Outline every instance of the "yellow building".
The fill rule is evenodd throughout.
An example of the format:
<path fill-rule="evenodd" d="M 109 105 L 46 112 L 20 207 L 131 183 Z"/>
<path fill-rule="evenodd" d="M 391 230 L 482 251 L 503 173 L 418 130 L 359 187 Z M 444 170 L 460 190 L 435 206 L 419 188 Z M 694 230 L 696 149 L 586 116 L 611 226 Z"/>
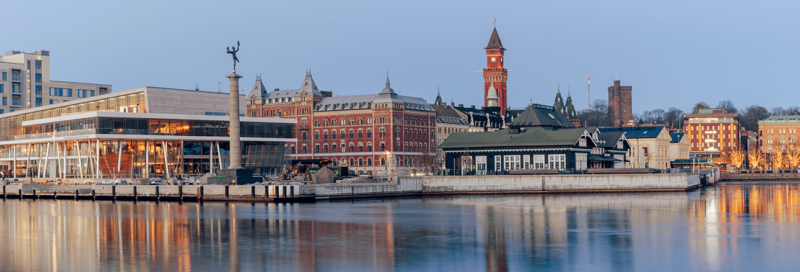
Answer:
<path fill-rule="evenodd" d="M 669 152 L 670 162 L 679 159 L 689 159 L 689 155 L 691 148 L 691 143 L 687 137 L 685 137 L 685 133 L 669 133 L 672 139 L 669 146 Z"/>
<path fill-rule="evenodd" d="M 666 169 L 670 168 L 670 163 L 672 159 L 670 146 L 673 139 L 667 129 L 661 126 L 653 126 L 651 127 L 628 127 L 600 128 L 600 132 L 624 132 L 627 139 L 631 147 L 628 152 L 626 166 L 626 168 L 643 168 Z"/>

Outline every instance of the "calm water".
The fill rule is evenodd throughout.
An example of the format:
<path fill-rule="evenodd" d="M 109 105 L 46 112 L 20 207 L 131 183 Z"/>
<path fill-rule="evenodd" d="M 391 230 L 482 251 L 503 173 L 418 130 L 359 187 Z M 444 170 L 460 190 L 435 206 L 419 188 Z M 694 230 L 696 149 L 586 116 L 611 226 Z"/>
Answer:
<path fill-rule="evenodd" d="M 800 183 L 727 183 L 687 193 L 548 195 L 468 196 L 373 200 L 300 204 L 257 204 L 124 202 L 53 200 L 0 200 L 0 271 L 143 271 L 152 270 L 175 271 L 193 270 L 214 271 L 236 270 L 305 271 L 319 270 L 358 271 L 466 271 L 583 270 L 634 271 L 734 270 L 751 271 L 796 270 L 800 261 Z"/>

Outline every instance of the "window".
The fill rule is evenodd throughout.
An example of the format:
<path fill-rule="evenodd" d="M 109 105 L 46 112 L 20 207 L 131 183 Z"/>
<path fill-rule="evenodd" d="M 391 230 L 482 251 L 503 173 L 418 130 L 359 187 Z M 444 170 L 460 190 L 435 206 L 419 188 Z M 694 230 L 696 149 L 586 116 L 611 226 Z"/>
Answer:
<path fill-rule="evenodd" d="M 647 147 L 642 147 L 642 152 L 644 153 L 642 153 L 645 157 L 649 156 L 648 149 Z"/>
<path fill-rule="evenodd" d="M 354 137 L 354 130 L 349 130 L 349 135 L 352 140 Z"/>
<path fill-rule="evenodd" d="M 307 152 L 307 146 L 305 145 L 302 146 L 302 150 L 303 152 L 301 153 L 306 154 Z"/>
<path fill-rule="evenodd" d="M 313 152 L 317 153 L 320 153 L 320 145 L 316 144 L 318 145 L 315 145 L 315 151 Z"/>
<path fill-rule="evenodd" d="M 306 140 L 307 138 L 307 132 L 303 131 L 305 132 L 302 132 L 302 140 Z"/>
<path fill-rule="evenodd" d="M 381 166 L 385 166 L 386 164 L 385 158 L 381 158 L 380 160 L 380 164 Z"/>
<path fill-rule="evenodd" d="M 533 159 L 534 161 L 533 163 L 534 169 L 545 169 L 545 155 L 533 155 Z"/>
<path fill-rule="evenodd" d="M 502 162 L 501 157 L 500 155 L 496 155 L 494 158 L 495 167 L 494 170 L 497 171 L 501 171 L 502 169 Z"/>
<path fill-rule="evenodd" d="M 355 144 L 351 143 L 350 142 L 349 147 L 350 152 L 354 152 L 354 145 Z"/>
<path fill-rule="evenodd" d="M 520 156 L 518 155 L 507 155 L 503 157 L 504 161 L 504 170 L 508 171 L 509 170 L 521 169 L 520 168 Z"/>
<path fill-rule="evenodd" d="M 35 60 L 35 67 L 37 70 L 41 70 L 42 68 L 42 61 L 40 60 Z"/>
<path fill-rule="evenodd" d="M 51 100 L 53 99 L 49 100 L 49 104 L 52 104 L 50 105 L 57 103 L 57 101 L 55 100 Z"/>
<path fill-rule="evenodd" d="M 367 146 L 367 152 L 372 152 L 372 145 L 368 143 Z"/>
<path fill-rule="evenodd" d="M 379 136 L 382 138 L 386 136 L 385 133 L 386 129 L 385 131 L 385 128 L 380 128 L 379 131 Z"/>
<path fill-rule="evenodd" d="M 340 130 L 340 135 L 341 137 L 339 138 L 344 139 L 346 138 L 345 133 L 345 131 L 344 130 Z"/>
<path fill-rule="evenodd" d="M 523 158 L 523 169 L 531 169 L 530 166 L 530 155 L 524 155 Z"/>
<path fill-rule="evenodd" d="M 0 84 L 0 93 L 4 93 L 4 85 L 2 84 Z"/>
<path fill-rule="evenodd" d="M 385 145 L 385 143 L 383 142 L 380 143 L 381 150 L 382 152 L 386 150 Z"/>
<path fill-rule="evenodd" d="M 371 138 L 372 136 L 372 131 L 371 129 L 367 129 L 367 138 Z"/>
<path fill-rule="evenodd" d="M 346 152 L 346 147 L 343 143 L 341 146 L 341 152 L 344 153 Z"/>
<path fill-rule="evenodd" d="M 335 140 L 337 138 L 336 136 L 337 134 L 335 130 L 332 130 L 331 133 L 331 138 Z"/>
<path fill-rule="evenodd" d="M 364 144 L 360 143 L 358 145 L 358 152 L 363 152 L 363 145 Z"/>
<path fill-rule="evenodd" d="M 320 135 L 319 131 L 315 131 L 315 135 L 314 135 L 315 137 L 314 138 L 315 140 L 319 140 L 319 135 Z"/>
<path fill-rule="evenodd" d="M 328 153 L 328 145 L 326 144 L 324 145 L 323 146 L 324 153 Z"/>
<path fill-rule="evenodd" d="M 358 132 L 358 137 L 359 139 L 363 138 L 363 130 L 359 129 Z"/>
<path fill-rule="evenodd" d="M 323 139 L 327 140 L 328 138 L 328 132 L 327 130 L 323 132 Z"/>
<path fill-rule="evenodd" d="M 581 138 L 579 141 L 579 146 L 582 147 L 586 147 L 586 140 L 585 138 Z"/>
<path fill-rule="evenodd" d="M 557 154 L 555 155 L 549 155 L 549 159 L 548 161 L 549 165 L 549 169 L 552 169 L 565 170 L 566 162 L 566 155 Z"/>
<path fill-rule="evenodd" d="M 7 105 L 7 97 L 2 97 L 2 105 L 5 106 Z"/>
<path fill-rule="evenodd" d="M 40 73 L 36 73 L 35 76 L 35 82 L 38 83 L 42 83 L 42 74 Z"/>
<path fill-rule="evenodd" d="M 7 72 L 2 72 L 2 81 L 7 81 Z"/>
<path fill-rule="evenodd" d="M 584 170 L 588 168 L 588 162 L 587 157 L 588 159 L 588 154 L 584 153 L 577 153 L 575 154 L 576 166 L 576 170 Z"/>
<path fill-rule="evenodd" d="M 35 103 L 37 107 L 42 106 L 42 98 L 36 98 Z"/>
<path fill-rule="evenodd" d="M 332 144 L 331 147 L 331 152 L 334 153 L 335 153 L 337 148 L 337 144 Z"/>

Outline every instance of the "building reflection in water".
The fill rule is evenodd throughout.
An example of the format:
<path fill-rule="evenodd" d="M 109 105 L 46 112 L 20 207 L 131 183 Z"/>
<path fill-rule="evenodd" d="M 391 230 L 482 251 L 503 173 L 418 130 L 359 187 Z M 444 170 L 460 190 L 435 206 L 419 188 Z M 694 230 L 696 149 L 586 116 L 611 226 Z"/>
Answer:
<path fill-rule="evenodd" d="M 0 201 L 0 262 L 2 269 L 15 271 L 102 270 L 134 271 L 149 270 L 189 271 L 194 270 L 294 270 L 306 271 L 323 270 L 463 270 L 510 271 L 534 268 L 566 270 L 725 270 L 742 267 L 742 260 L 780 258 L 794 261 L 797 250 L 800 188 L 798 183 L 729 183 L 688 193 L 549 195 L 435 197 L 303 204 L 198 203 L 19 200 Z"/>

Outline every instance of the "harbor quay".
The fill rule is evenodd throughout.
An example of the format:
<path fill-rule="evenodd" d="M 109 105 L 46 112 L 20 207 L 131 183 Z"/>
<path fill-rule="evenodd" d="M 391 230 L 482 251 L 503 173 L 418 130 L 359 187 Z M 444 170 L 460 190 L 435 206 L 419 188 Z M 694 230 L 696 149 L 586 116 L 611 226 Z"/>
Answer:
<path fill-rule="evenodd" d="M 104 185 L 78 186 L 60 186 L 48 184 L 15 183 L 2 186 L 2 194 L 4 199 L 42 198 L 59 199 L 187 201 L 301 202 L 356 198 L 373 198 L 407 196 L 477 194 L 539 194 L 562 193 L 630 193 L 676 191 L 687 191 L 718 182 L 714 179 L 705 184 L 701 182 L 699 173 L 675 173 L 673 174 L 614 174 L 592 175 L 530 175 L 508 176 L 442 176 L 396 177 L 391 182 L 288 185 Z"/>

